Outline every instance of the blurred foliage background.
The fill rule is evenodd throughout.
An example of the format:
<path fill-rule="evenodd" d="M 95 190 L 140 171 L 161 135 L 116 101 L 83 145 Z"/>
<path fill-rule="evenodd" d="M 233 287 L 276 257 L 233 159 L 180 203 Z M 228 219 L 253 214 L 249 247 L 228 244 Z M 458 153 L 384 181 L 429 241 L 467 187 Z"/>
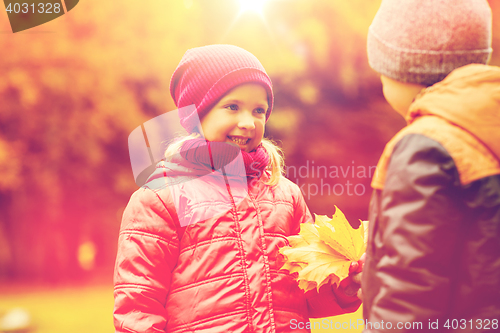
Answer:
<path fill-rule="evenodd" d="M 6 12 L 0 12 L 0 232 L 0 281 L 21 281 L 59 283 L 78 280 L 83 281 L 100 275 L 111 281 L 121 214 L 132 192 L 136 189 L 128 155 L 127 138 L 131 131 L 145 121 L 175 108 L 168 89 L 170 77 L 185 51 L 190 48 L 215 43 L 233 44 L 245 48 L 257 56 L 273 79 L 276 107 L 266 127 L 266 136 L 278 141 L 284 149 L 290 178 L 301 186 L 312 213 L 332 215 L 336 204 L 355 226 L 358 219 L 366 219 L 370 192 L 370 167 L 375 166 L 385 144 L 405 123 L 384 101 L 378 75 L 369 68 L 366 55 L 366 37 L 368 28 L 380 4 L 380 0 L 268 0 L 261 13 L 241 11 L 240 0 L 175 0 L 123 1 L 117 2 L 82 0 L 72 11 L 53 21 L 26 31 L 12 34 Z M 490 0 L 494 15 L 494 52 L 491 64 L 500 65 L 500 1 Z M 318 166 L 337 168 L 339 177 L 317 176 Z"/>

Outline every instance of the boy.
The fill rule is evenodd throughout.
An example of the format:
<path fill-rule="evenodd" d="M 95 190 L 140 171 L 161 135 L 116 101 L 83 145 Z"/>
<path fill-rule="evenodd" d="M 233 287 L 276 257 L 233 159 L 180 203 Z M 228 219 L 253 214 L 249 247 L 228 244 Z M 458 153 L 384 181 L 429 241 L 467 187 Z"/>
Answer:
<path fill-rule="evenodd" d="M 365 332 L 454 331 L 467 332 L 498 330 L 500 311 L 500 68 L 487 65 L 491 52 L 491 11 L 486 0 L 384 0 L 369 30 L 367 47 L 370 66 L 380 74 L 385 98 L 394 109 L 406 118 L 408 124 L 387 145 L 380 160 L 372 184 L 374 191 L 370 208 L 370 225 L 367 258 L 362 279 Z"/>

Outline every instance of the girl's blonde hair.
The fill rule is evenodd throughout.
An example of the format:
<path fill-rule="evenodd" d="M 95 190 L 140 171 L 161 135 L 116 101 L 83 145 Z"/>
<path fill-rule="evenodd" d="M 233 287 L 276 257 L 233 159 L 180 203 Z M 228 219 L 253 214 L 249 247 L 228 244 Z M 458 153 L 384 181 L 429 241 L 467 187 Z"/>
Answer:
<path fill-rule="evenodd" d="M 272 186 L 277 185 L 280 179 L 284 174 L 285 167 L 283 153 L 282 149 L 273 141 L 264 137 L 261 142 L 262 146 L 266 151 L 269 155 L 270 161 L 268 168 L 271 174 L 271 178 L 264 184 Z M 182 146 L 185 141 L 198 138 L 202 138 L 200 134 L 195 132 L 187 136 L 182 137 L 178 138 L 168 146 L 164 154 L 167 161 L 170 161 L 173 156 L 179 153 Z"/>

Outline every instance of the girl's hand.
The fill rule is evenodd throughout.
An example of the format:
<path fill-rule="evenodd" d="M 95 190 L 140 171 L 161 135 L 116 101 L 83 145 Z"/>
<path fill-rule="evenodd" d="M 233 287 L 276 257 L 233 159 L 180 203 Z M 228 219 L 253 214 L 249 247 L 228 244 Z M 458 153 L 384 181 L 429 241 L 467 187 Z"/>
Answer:
<path fill-rule="evenodd" d="M 348 296 L 352 296 L 357 295 L 358 299 L 362 299 L 361 282 L 362 272 L 366 257 L 366 253 L 361 256 L 359 261 L 351 263 L 349 270 L 349 276 L 341 282 L 340 286 L 344 289 L 345 294 Z"/>

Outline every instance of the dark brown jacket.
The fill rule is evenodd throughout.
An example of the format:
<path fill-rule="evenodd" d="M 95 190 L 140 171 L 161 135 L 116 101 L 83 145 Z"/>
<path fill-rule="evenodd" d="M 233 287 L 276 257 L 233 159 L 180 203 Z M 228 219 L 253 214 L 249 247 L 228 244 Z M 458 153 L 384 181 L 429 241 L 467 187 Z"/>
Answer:
<path fill-rule="evenodd" d="M 374 191 L 370 208 L 369 240 L 362 284 L 364 299 L 365 332 L 432 332 L 455 331 L 466 332 L 495 331 L 499 328 L 500 308 L 500 68 L 482 65 L 468 65 L 454 71 L 442 81 L 422 91 L 411 106 L 407 119 L 409 125 L 402 130 L 388 143 L 379 163 L 372 184 Z"/>

